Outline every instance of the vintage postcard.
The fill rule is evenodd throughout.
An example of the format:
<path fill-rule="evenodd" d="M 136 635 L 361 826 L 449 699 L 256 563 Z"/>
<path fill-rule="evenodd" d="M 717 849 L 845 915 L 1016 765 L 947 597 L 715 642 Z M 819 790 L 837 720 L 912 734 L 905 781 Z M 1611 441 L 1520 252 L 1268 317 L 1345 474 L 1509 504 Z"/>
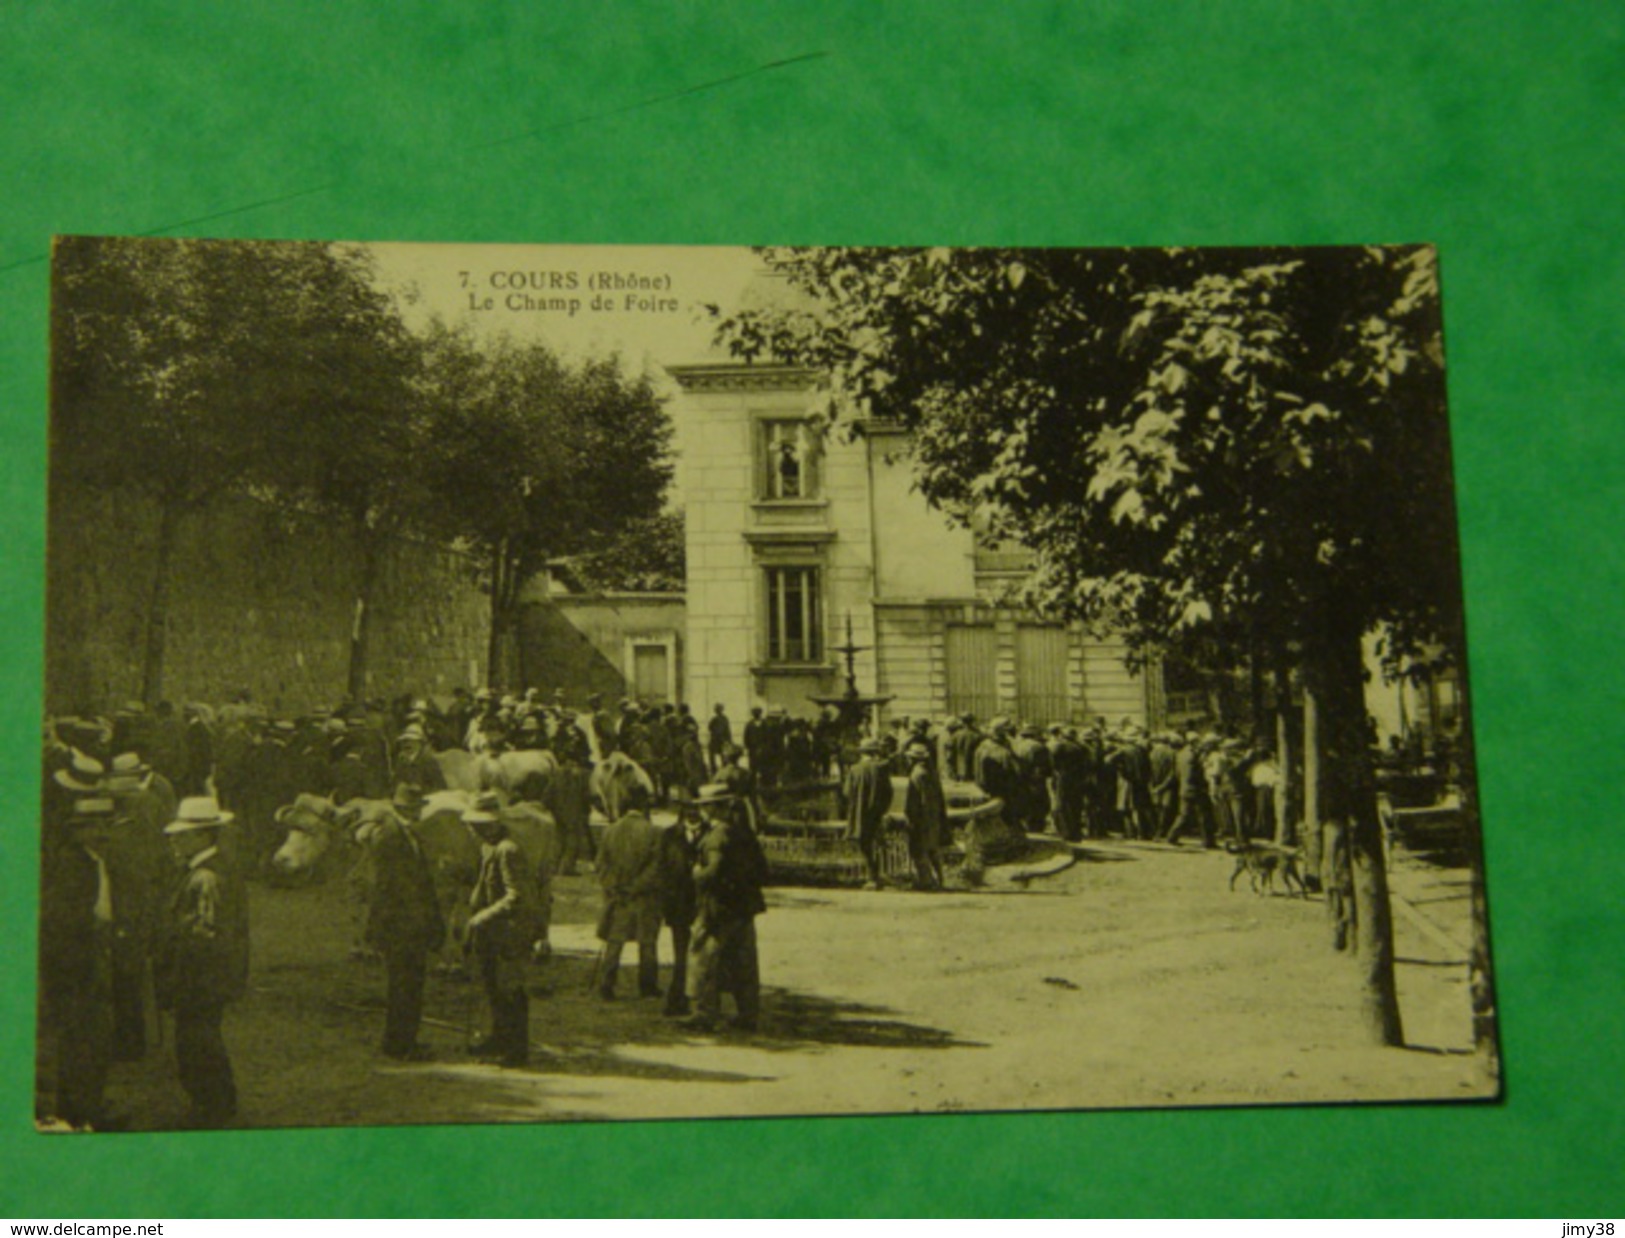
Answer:
<path fill-rule="evenodd" d="M 63 237 L 52 262 L 46 716 L 43 720 L 37 1126 L 63 1132 L 1487 1099 L 1501 1091 L 1471 731 L 1436 254 L 1428 245 L 1226 249 L 940 249 L 482 246 Z"/>

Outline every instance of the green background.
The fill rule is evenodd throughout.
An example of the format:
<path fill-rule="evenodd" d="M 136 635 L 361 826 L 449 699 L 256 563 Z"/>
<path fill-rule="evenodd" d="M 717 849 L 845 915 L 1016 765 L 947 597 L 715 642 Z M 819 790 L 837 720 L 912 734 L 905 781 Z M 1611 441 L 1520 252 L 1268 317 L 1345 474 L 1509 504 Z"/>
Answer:
<path fill-rule="evenodd" d="M 1612 633 L 1620 595 L 1622 244 L 1625 10 L 1615 4 L 1240 3 L 909 4 L 273 3 L 7 4 L 0 8 L 0 487 L 1 784 L 11 795 L 0 865 L 0 1216 L 561 1213 L 1542 1214 L 1583 1221 L 1621 1209 L 1624 948 L 1618 775 L 1625 682 Z M 51 234 L 153 232 L 220 236 L 535 242 L 1208 244 L 1436 241 L 1441 250 L 1494 937 L 1509 1087 L 1504 1105 L 266 1132 L 73 1139 L 37 1137 L 30 1126 L 35 801 L 40 697 L 47 265 Z"/>

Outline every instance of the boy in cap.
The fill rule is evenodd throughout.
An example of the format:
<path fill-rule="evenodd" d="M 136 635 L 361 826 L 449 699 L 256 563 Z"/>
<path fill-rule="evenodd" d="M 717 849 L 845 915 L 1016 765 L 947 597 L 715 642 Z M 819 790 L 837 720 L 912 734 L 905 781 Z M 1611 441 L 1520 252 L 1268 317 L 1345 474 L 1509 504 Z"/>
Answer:
<path fill-rule="evenodd" d="M 175 820 L 164 830 L 185 873 L 172 900 L 155 968 L 160 1005 L 174 1012 L 176 1073 L 191 1102 L 189 1125 L 215 1128 L 229 1121 L 237 1111 L 237 1090 L 222 1031 L 224 1008 L 246 992 L 248 971 L 248 910 L 246 889 L 233 867 L 223 861 L 218 844 L 220 830 L 232 819 L 209 797 L 190 797 L 180 802 Z"/>

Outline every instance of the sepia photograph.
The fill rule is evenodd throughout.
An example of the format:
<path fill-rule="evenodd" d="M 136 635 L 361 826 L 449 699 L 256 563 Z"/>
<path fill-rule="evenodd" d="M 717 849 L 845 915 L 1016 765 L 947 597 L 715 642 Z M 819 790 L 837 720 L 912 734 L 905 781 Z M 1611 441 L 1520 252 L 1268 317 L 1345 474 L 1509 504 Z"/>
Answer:
<path fill-rule="evenodd" d="M 60 236 L 52 249 L 35 1128 L 54 1133 L 1495 1100 L 1501 1073 L 1473 742 L 1437 252 L 1431 245 L 1069 249 L 479 245 Z"/>

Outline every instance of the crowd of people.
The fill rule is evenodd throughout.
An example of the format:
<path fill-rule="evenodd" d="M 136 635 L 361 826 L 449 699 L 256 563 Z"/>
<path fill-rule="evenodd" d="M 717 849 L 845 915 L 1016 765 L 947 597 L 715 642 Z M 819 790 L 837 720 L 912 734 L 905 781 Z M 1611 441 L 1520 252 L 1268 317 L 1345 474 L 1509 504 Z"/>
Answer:
<path fill-rule="evenodd" d="M 447 703 L 406 696 L 275 718 L 243 692 L 223 706 L 126 703 L 108 716 L 53 717 L 45 727 L 42 809 L 41 1045 L 51 1047 L 52 1096 L 42 1097 L 40 1119 L 83 1129 L 116 1129 L 126 1121 L 105 1104 L 111 1065 L 145 1058 L 160 1011 L 172 1018 L 175 1073 L 189 1103 L 187 1125 L 210 1128 L 233 1121 L 239 1101 L 222 1028 L 225 1009 L 247 991 L 250 883 L 272 876 L 269 859 L 311 805 L 370 807 L 358 831 L 367 875 L 365 940 L 385 961 L 386 1008 L 381 1050 L 393 1059 L 417 1060 L 428 956 L 448 942 L 447 918 L 417 827 L 428 797 L 447 786 L 442 755 L 461 750 L 479 759 L 535 750 L 550 753 L 546 783 L 470 793 L 460 819 L 481 845 L 461 945 L 486 995 L 489 1030 L 470 1047 L 480 1058 L 512 1067 L 525 1063 L 530 1049 L 525 975 L 553 868 L 570 875 L 582 855 L 593 857 L 604 900 L 596 992 L 612 998 L 622 946 L 640 944 L 640 988 L 659 984 L 654 937 L 668 925 L 678 949 L 665 1011 L 703 1031 L 720 1027 L 722 997 L 732 994 L 740 1028 L 755 1026 L 759 986 L 753 921 L 764 908 L 765 861 L 753 827 L 759 808 L 739 750 L 713 720 L 711 754 L 702 753 L 688 708 L 623 702 L 615 716 L 593 695 L 580 712 L 531 689 L 522 695 L 458 691 Z M 599 850 L 588 832 L 590 770 L 627 763 L 639 774 L 597 801 L 612 823 Z M 512 835 L 526 813 L 559 845 L 540 857 L 524 855 Z M 648 817 L 657 802 L 680 806 L 678 828 L 657 830 Z"/>
<path fill-rule="evenodd" d="M 448 943 L 447 915 L 416 830 L 428 796 L 446 788 L 444 755 L 460 750 L 479 760 L 527 750 L 551 753 L 545 784 L 478 788 L 460 812 L 480 851 L 461 945 L 485 993 L 490 1029 L 472 1048 L 485 1059 L 517 1067 L 530 1052 L 525 974 L 552 880 L 591 862 L 602 896 L 593 991 L 614 1001 L 624 947 L 637 944 L 636 990 L 703 1031 L 721 1027 L 722 997 L 732 995 L 738 1028 L 755 1028 L 760 1004 L 754 920 L 763 911 L 767 864 L 758 835 L 772 803 L 807 788 L 834 786 L 872 889 L 882 885 L 882 848 L 895 823 L 903 825 L 915 888 L 941 889 L 951 832 L 946 785 L 972 784 L 1017 832 L 1051 832 L 1070 842 L 1115 835 L 1174 844 L 1193 831 L 1206 846 L 1274 831 L 1276 770 L 1270 753 L 1212 733 L 1149 732 L 1134 724 L 1036 727 L 997 717 L 984 730 L 969 713 L 937 722 L 905 718 L 855 734 L 828 708 L 815 718 L 791 718 L 783 708 L 753 708 L 737 744 L 724 705 L 715 705 L 703 731 L 687 705 L 587 699 L 579 710 L 532 689 L 520 694 L 459 691 L 446 701 L 404 695 L 276 718 L 242 693 L 223 706 L 127 703 L 108 717 L 56 717 L 45 728 L 41 944 L 42 1037 L 55 1045 L 53 1117 L 75 1127 L 116 1127 L 103 1101 L 111 1063 L 144 1058 L 157 1009 L 173 1017 L 175 1068 L 195 1126 L 217 1126 L 234 1118 L 238 1096 L 222 1030 L 223 1011 L 247 989 L 249 893 L 305 804 L 371 804 L 361 841 L 368 868 L 366 941 L 385 961 L 386 1009 L 381 1050 L 393 1059 L 417 1059 L 428 957 Z M 540 858 L 523 854 L 526 819 L 558 843 Z M 659 937 L 669 931 L 674 972 L 660 990 Z M 587 823 L 595 805 L 609 823 L 596 847 Z M 631 772 L 593 795 L 591 772 Z M 650 814 L 665 805 L 677 819 L 659 829 Z"/>

